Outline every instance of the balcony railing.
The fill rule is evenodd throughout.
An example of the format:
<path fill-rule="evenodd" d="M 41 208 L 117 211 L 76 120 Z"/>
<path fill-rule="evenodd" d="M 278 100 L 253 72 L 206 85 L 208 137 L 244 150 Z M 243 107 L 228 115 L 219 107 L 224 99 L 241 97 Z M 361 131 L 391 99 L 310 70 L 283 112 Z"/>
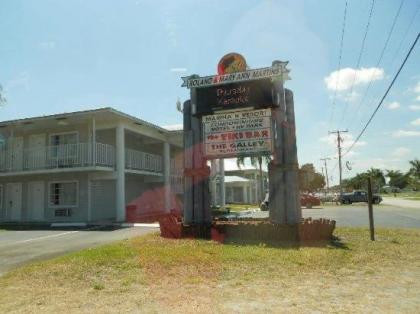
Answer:
<path fill-rule="evenodd" d="M 184 178 L 183 159 L 181 158 L 172 158 L 170 162 L 170 171 L 171 189 L 174 193 L 178 194 L 182 194 L 184 190 Z"/>
<path fill-rule="evenodd" d="M 183 186 L 184 180 L 183 172 L 179 171 L 172 171 L 172 168 L 170 177 L 171 183 L 171 189 L 174 193 L 178 194 L 182 194 L 184 190 L 184 184 Z"/>
<path fill-rule="evenodd" d="M 96 148 L 94 151 L 92 143 L 79 143 L 77 144 L 71 144 L 48 146 L 34 149 L 14 150 L 4 150 L 0 151 L 0 173 L 11 172 L 17 172 L 43 170 L 53 169 L 70 168 L 98 166 L 114 168 L 116 164 L 115 148 L 111 145 L 99 143 L 94 144 Z M 130 149 L 125 149 L 125 165 L 126 169 L 145 171 L 157 173 L 163 173 L 162 157 L 157 155 Z"/>
<path fill-rule="evenodd" d="M 71 144 L 48 146 L 34 149 L 14 150 L 4 150 L 0 152 L 0 172 L 10 172 L 29 171 L 49 169 L 69 168 L 95 166 L 115 167 L 115 150 L 113 146 L 108 144 L 96 143 L 94 152 L 92 143 L 79 143 L 77 144 Z"/>
<path fill-rule="evenodd" d="M 125 154 L 125 161 L 126 169 L 145 171 L 158 173 L 162 173 L 163 169 L 162 161 L 162 157 L 158 155 L 143 152 L 131 149 L 126 149 Z"/>

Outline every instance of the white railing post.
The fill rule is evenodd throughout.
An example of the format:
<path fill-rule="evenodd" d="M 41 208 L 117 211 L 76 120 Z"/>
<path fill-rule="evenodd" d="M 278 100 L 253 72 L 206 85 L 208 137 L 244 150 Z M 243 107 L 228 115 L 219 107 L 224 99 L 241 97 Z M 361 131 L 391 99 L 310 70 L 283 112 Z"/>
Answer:
<path fill-rule="evenodd" d="M 164 142 L 163 145 L 163 171 L 164 183 L 165 187 L 164 189 L 165 193 L 164 198 L 165 196 L 165 209 L 170 209 L 171 205 L 171 189 L 170 166 L 171 162 L 170 155 L 170 145 L 168 142 Z M 162 165 L 161 160 L 161 158 L 156 158 L 157 163 L 161 165 Z"/>
<path fill-rule="evenodd" d="M 123 125 L 119 124 L 116 129 L 116 172 L 117 176 L 116 185 L 116 213 L 117 221 L 121 222 L 125 222 L 126 218 L 125 205 L 125 131 Z"/>
<path fill-rule="evenodd" d="M 96 141 L 96 121 L 94 117 L 92 119 L 92 154 L 92 158 L 93 162 L 92 165 L 95 166 L 97 165 L 97 157 L 96 155 L 97 153 L 96 148 L 97 150 Z"/>

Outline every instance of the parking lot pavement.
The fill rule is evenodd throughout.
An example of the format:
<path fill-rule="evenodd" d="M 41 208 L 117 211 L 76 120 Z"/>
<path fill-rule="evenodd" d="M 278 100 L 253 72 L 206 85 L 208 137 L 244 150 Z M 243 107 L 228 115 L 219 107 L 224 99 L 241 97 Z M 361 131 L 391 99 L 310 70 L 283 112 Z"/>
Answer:
<path fill-rule="evenodd" d="M 346 226 L 369 227 L 368 214 L 368 209 L 366 204 L 361 203 L 359 204 L 336 206 L 320 206 L 310 209 L 303 208 L 302 213 L 303 217 L 324 218 L 336 220 L 338 226 L 342 227 Z M 411 228 L 420 228 L 420 210 L 409 208 L 400 207 L 385 205 L 380 205 L 378 206 L 374 206 L 374 218 L 375 226 L 380 227 Z M 241 217 L 268 218 L 268 211 L 249 213 L 241 216 Z"/>
<path fill-rule="evenodd" d="M 95 228 L 74 230 L 33 230 L 17 231 L 9 230 L 0 232 L 0 276 L 8 271 L 31 261 L 46 259 L 63 254 L 112 242 L 146 234 L 158 231 L 158 228 L 150 227 L 134 227 L 130 228 L 122 228 L 114 230 L 107 230 Z"/>

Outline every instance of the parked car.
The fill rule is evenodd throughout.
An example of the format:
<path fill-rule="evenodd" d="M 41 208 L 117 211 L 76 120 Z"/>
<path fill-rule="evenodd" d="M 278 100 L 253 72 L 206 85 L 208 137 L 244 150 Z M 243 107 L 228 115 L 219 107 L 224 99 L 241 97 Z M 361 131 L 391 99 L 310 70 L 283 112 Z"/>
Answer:
<path fill-rule="evenodd" d="M 357 190 L 350 193 L 345 193 L 341 195 L 339 200 L 341 204 L 350 204 L 358 202 L 368 202 L 368 196 L 367 192 L 363 191 L 359 191 Z M 379 195 L 376 194 L 372 195 L 372 200 L 374 204 L 378 204 L 382 201 L 382 197 Z"/>
<path fill-rule="evenodd" d="M 307 208 L 311 208 L 314 206 L 318 206 L 322 203 L 321 202 L 320 198 L 314 195 L 310 194 L 302 193 L 300 196 L 300 200 L 301 206 L 303 206 Z"/>
<path fill-rule="evenodd" d="M 305 193 L 301 193 L 300 198 L 301 207 L 302 206 L 307 208 L 311 208 L 314 206 L 319 206 L 321 203 L 320 198 L 314 195 Z M 261 202 L 260 208 L 262 211 L 266 211 L 270 208 L 268 208 L 269 202 L 269 194 L 267 193 L 265 198 L 263 202 Z"/>

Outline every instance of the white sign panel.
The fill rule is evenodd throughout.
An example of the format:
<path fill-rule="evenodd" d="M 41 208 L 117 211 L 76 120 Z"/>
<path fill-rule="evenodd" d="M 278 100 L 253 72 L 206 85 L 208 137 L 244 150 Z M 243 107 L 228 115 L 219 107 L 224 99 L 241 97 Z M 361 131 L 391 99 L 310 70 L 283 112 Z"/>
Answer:
<path fill-rule="evenodd" d="M 263 152 L 272 152 L 271 109 L 261 109 L 263 110 L 244 111 L 216 114 L 202 117 L 204 137 L 204 156 L 210 159 L 215 158 L 235 157 L 238 155 L 251 155 Z"/>
<path fill-rule="evenodd" d="M 268 78 L 279 78 L 284 81 L 290 79 L 288 75 L 290 71 L 286 68 L 287 62 L 283 62 L 278 64 L 271 67 L 262 68 L 258 69 L 253 69 L 242 72 L 231 73 L 219 75 L 206 76 L 204 77 L 194 76 L 182 77 L 183 82 L 182 87 L 193 88 L 205 87 L 229 83 Z"/>

